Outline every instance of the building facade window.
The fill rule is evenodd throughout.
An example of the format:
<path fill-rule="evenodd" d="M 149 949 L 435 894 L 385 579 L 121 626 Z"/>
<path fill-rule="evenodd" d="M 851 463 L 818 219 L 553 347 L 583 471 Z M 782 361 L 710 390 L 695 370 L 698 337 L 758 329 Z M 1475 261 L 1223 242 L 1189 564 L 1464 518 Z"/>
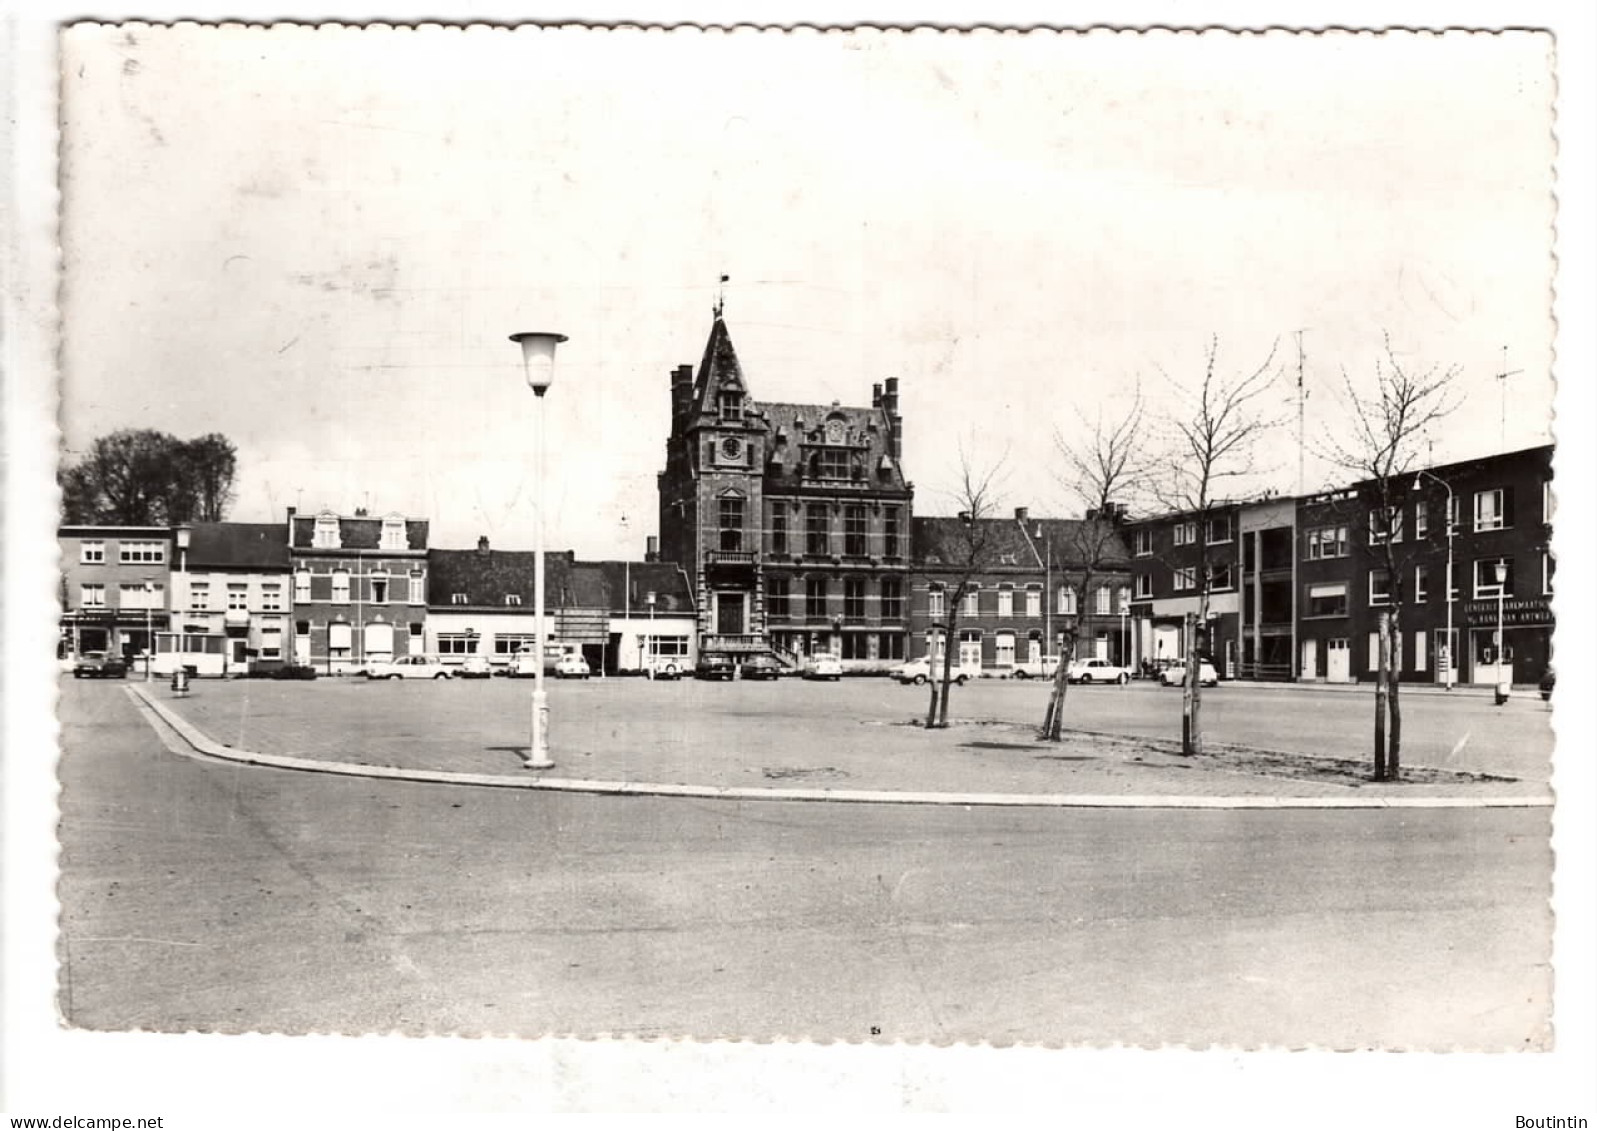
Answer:
<path fill-rule="evenodd" d="M 1151 556 L 1153 552 L 1153 537 L 1151 529 L 1138 529 L 1134 535 L 1134 543 L 1135 555 L 1141 557 Z"/>
<path fill-rule="evenodd" d="M 807 504 L 805 515 L 805 553 L 814 556 L 825 556 L 829 551 L 829 523 L 826 504 L 820 503 Z"/>
<path fill-rule="evenodd" d="M 331 574 L 332 586 L 331 601 L 338 603 L 348 603 L 350 599 L 350 574 L 344 570 L 336 570 Z"/>
<path fill-rule="evenodd" d="M 260 650 L 261 658 L 265 660 L 274 660 L 282 658 L 282 631 L 280 627 L 263 628 L 260 639 Z"/>
<path fill-rule="evenodd" d="M 1386 544 L 1388 542 L 1397 543 L 1403 541 L 1403 513 L 1400 507 L 1372 508 L 1368 513 L 1368 522 L 1369 544 L 1373 546 Z"/>
<path fill-rule="evenodd" d="M 104 608 L 106 604 L 106 585 L 99 583 L 85 583 L 80 586 L 80 608 Z"/>
<path fill-rule="evenodd" d="M 340 522 L 336 516 L 325 515 L 316 517 L 313 530 L 313 547 L 318 548 L 341 548 Z"/>
<path fill-rule="evenodd" d="M 513 593 L 504 595 L 504 605 L 508 607 L 519 607 L 522 603 L 522 596 L 518 593 Z"/>
<path fill-rule="evenodd" d="M 1348 585 L 1344 582 L 1331 584 L 1313 585 L 1308 588 L 1306 618 L 1343 617 L 1348 616 Z"/>
<path fill-rule="evenodd" d="M 731 496 L 722 496 L 718 502 L 719 548 L 723 551 L 740 551 L 743 547 L 744 501 L 741 497 Z"/>
<path fill-rule="evenodd" d="M 1138 598 L 1151 598 L 1152 594 L 1152 575 L 1148 574 L 1138 574 L 1135 580 L 1135 596 Z"/>
<path fill-rule="evenodd" d="M 884 660 L 904 660 L 904 636 L 899 633 L 881 633 L 879 640 L 879 653 L 878 658 Z"/>
<path fill-rule="evenodd" d="M 843 635 L 841 641 L 841 651 L 840 658 L 844 660 L 865 660 L 869 658 L 869 648 L 870 634 L 865 633 L 851 632 Z"/>
<path fill-rule="evenodd" d="M 978 616 L 980 612 L 980 588 L 973 584 L 963 595 L 961 605 L 961 615 L 968 617 Z"/>
<path fill-rule="evenodd" d="M 248 599 L 248 588 L 246 584 L 230 583 L 227 587 L 226 599 L 227 603 L 226 608 L 230 611 L 247 611 L 249 606 Z"/>
<path fill-rule="evenodd" d="M 210 610 L 210 584 L 206 582 L 195 582 L 190 585 L 189 603 L 192 610 L 202 612 Z"/>
<path fill-rule="evenodd" d="M 823 448 L 817 454 L 815 465 L 820 478 L 828 480 L 841 480 L 850 478 L 850 468 L 849 451 L 838 448 Z"/>
<path fill-rule="evenodd" d="M 119 545 L 119 561 L 123 564 L 158 564 L 166 561 L 166 549 L 164 541 L 121 541 Z"/>
<path fill-rule="evenodd" d="M 1428 599 L 1429 568 L 1424 565 L 1416 565 L 1414 573 L 1414 586 L 1413 599 L 1415 603 L 1426 603 Z"/>
<path fill-rule="evenodd" d="M 1307 534 L 1307 560 L 1321 560 L 1345 557 L 1349 552 L 1348 526 L 1339 526 L 1310 529 Z"/>
<path fill-rule="evenodd" d="M 946 595 L 944 589 L 939 585 L 930 588 L 928 592 L 928 616 L 934 618 L 940 618 L 946 615 Z"/>
<path fill-rule="evenodd" d="M 425 577 L 421 572 L 417 571 L 411 573 L 408 578 L 408 604 L 425 604 Z"/>
<path fill-rule="evenodd" d="M 1542 595 L 1553 595 L 1553 584 L 1554 560 L 1548 552 L 1543 551 L 1541 555 L 1542 575 Z"/>
<path fill-rule="evenodd" d="M 1512 559 L 1477 559 L 1473 564 L 1474 581 L 1473 594 L 1475 599 L 1495 598 L 1501 595 L 1506 598 L 1512 598 L 1515 592 L 1514 575 L 1514 563 Z M 1505 581 L 1500 585 L 1497 580 L 1496 572 L 1499 561 L 1506 565 Z"/>
<path fill-rule="evenodd" d="M 311 575 L 309 571 L 303 570 L 296 572 L 294 582 L 294 601 L 299 602 L 309 602 L 311 595 Z"/>
<path fill-rule="evenodd" d="M 1218 515 L 1210 518 L 1208 522 L 1206 542 L 1211 545 L 1229 543 L 1233 540 L 1231 515 Z"/>
<path fill-rule="evenodd" d="M 352 625 L 342 622 L 335 622 L 328 625 L 328 643 L 330 658 L 335 659 L 348 659 L 352 651 Z"/>
<path fill-rule="evenodd" d="M 1211 591 L 1227 591 L 1235 588 L 1235 577 L 1232 563 L 1219 563 L 1210 566 Z"/>
<path fill-rule="evenodd" d="M 818 577 L 806 578 L 805 615 L 808 620 L 816 621 L 825 620 L 827 615 L 828 593 L 827 579 Z"/>
<path fill-rule="evenodd" d="M 768 578 L 767 585 L 766 614 L 770 619 L 787 620 L 790 615 L 790 584 L 788 578 Z"/>
<path fill-rule="evenodd" d="M 1042 592 L 1040 586 L 1030 585 L 1025 592 L 1025 616 L 1032 618 L 1042 616 L 1041 610 Z"/>
<path fill-rule="evenodd" d="M 275 612 L 283 611 L 283 586 L 279 583 L 263 583 L 262 588 L 262 611 Z"/>
<path fill-rule="evenodd" d="M 995 662 L 998 666 L 1009 667 L 1013 666 L 1015 662 L 1015 635 L 1011 632 L 998 632 L 995 637 Z"/>
<path fill-rule="evenodd" d="M 865 619 L 865 583 L 863 579 L 857 578 L 847 578 L 844 583 L 844 616 L 846 620 L 855 621 L 861 621 Z"/>
<path fill-rule="evenodd" d="M 1493 489 L 1474 493 L 1474 529 L 1476 533 L 1504 529 L 1507 525 L 1506 513 L 1507 493 L 1506 489 Z"/>
<path fill-rule="evenodd" d="M 1172 570 L 1172 588 L 1177 591 L 1193 590 L 1196 586 L 1196 571 L 1194 567 L 1183 567 Z"/>
<path fill-rule="evenodd" d="M 1077 596 L 1074 588 L 1067 586 L 1060 586 L 1057 593 L 1056 612 L 1062 615 L 1072 616 L 1076 614 Z"/>
<path fill-rule="evenodd" d="M 508 658 L 522 651 L 532 651 L 535 646 L 535 636 L 530 634 L 504 633 L 496 633 L 494 639 L 494 655 Z"/>
<path fill-rule="evenodd" d="M 464 605 L 468 604 L 468 594 L 461 592 L 455 592 L 451 594 L 450 603 L 454 605 Z"/>
<path fill-rule="evenodd" d="M 1111 587 L 1105 586 L 1098 586 L 1095 592 L 1095 614 L 1100 615 L 1109 615 L 1113 611 Z"/>
<path fill-rule="evenodd" d="M 903 616 L 902 580 L 898 578 L 884 578 L 881 583 L 881 616 L 884 621 L 894 621 L 901 620 Z"/>
<path fill-rule="evenodd" d="M 773 552 L 777 554 L 786 554 L 788 550 L 788 523 L 787 504 L 782 501 L 778 501 L 773 505 L 771 531 L 771 547 Z"/>
<path fill-rule="evenodd" d="M 389 599 L 389 580 L 387 575 L 372 575 L 370 582 L 371 590 L 371 602 L 379 604 L 386 604 Z"/>
<path fill-rule="evenodd" d="M 1391 601 L 1391 580 L 1389 572 L 1385 569 L 1372 569 L 1368 576 L 1368 604 L 1372 607 L 1388 605 Z"/>
<path fill-rule="evenodd" d="M 896 506 L 884 507 L 883 522 L 884 556 L 889 559 L 896 559 L 900 557 L 900 508 Z"/>
<path fill-rule="evenodd" d="M 867 548 L 865 508 L 855 504 L 846 507 L 844 513 L 845 554 L 856 557 L 866 556 Z"/>
<path fill-rule="evenodd" d="M 444 656 L 462 656 L 475 654 L 479 637 L 473 633 L 440 633 L 437 638 L 437 652 Z"/>
<path fill-rule="evenodd" d="M 1428 507 L 1426 501 L 1422 499 L 1416 501 L 1414 505 L 1414 526 L 1416 538 L 1425 538 L 1428 534 Z"/>
<path fill-rule="evenodd" d="M 1008 618 L 1013 616 L 1013 603 L 1014 593 L 1012 589 L 1007 587 L 1000 587 L 997 593 L 997 617 Z"/>
<path fill-rule="evenodd" d="M 380 548 L 386 550 L 403 550 L 407 548 L 406 529 L 405 521 L 401 518 L 394 517 L 383 519 L 380 540 Z"/>
<path fill-rule="evenodd" d="M 742 396 L 734 391 L 720 391 L 717 400 L 719 415 L 722 420 L 729 421 L 737 420 L 742 415 Z"/>
<path fill-rule="evenodd" d="M 105 562 L 105 543 L 101 541 L 85 541 L 80 544 L 80 564 L 96 564 Z"/>
<path fill-rule="evenodd" d="M 122 609 L 162 609 L 165 603 L 165 589 L 163 583 L 123 583 L 119 585 L 119 604 Z"/>
<path fill-rule="evenodd" d="M 1196 542 L 1197 523 L 1194 521 L 1175 524 L 1173 530 L 1174 542 L 1176 546 L 1188 545 Z"/>

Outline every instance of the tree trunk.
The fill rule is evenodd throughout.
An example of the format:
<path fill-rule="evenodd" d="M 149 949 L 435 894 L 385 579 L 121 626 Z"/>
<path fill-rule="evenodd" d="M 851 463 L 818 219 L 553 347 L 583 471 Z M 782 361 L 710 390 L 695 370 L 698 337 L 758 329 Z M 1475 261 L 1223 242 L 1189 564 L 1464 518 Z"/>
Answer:
<path fill-rule="evenodd" d="M 1388 781 L 1386 724 L 1387 714 L 1389 647 L 1389 616 L 1383 612 L 1378 618 L 1378 664 L 1375 703 L 1373 762 L 1374 766 L 1374 781 Z"/>
<path fill-rule="evenodd" d="M 1388 779 L 1394 781 L 1400 780 L 1401 714 L 1399 697 L 1400 677 L 1402 666 L 1402 640 L 1400 610 L 1394 609 L 1390 617 L 1389 627 L 1388 700 L 1388 732 L 1387 765 Z"/>
<path fill-rule="evenodd" d="M 950 612 L 943 641 L 942 672 L 940 682 L 934 672 L 930 681 L 932 688 L 931 697 L 926 726 L 928 730 L 937 727 L 947 728 L 947 712 L 956 621 L 955 615 Z M 963 591 L 963 586 L 955 592 L 956 601 Z M 950 602 L 951 609 L 955 602 Z"/>
<path fill-rule="evenodd" d="M 1065 629 L 1065 641 L 1061 646 L 1043 727 L 1042 738 L 1047 741 L 1062 742 L 1062 731 L 1065 703 L 1068 692 L 1068 668 L 1075 651 L 1077 635 L 1074 629 Z"/>
<path fill-rule="evenodd" d="M 1203 743 L 1201 727 L 1201 701 L 1200 680 L 1201 674 L 1198 651 L 1196 626 L 1199 622 L 1195 614 L 1189 613 L 1185 615 L 1185 670 L 1183 682 L 1182 754 L 1188 756 L 1194 756 L 1203 753 Z"/>

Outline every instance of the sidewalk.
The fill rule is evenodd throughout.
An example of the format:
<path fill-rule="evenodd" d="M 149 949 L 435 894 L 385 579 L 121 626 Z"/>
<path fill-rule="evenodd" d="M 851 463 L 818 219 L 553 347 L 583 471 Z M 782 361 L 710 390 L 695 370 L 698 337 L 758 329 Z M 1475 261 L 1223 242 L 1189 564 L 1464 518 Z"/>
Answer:
<path fill-rule="evenodd" d="M 476 688 L 290 685 L 244 681 L 206 685 L 192 698 L 178 699 L 137 685 L 129 689 L 203 754 L 257 764 L 379 777 L 507 787 L 718 797 L 1000 805 L 1154 806 L 1222 808 L 1548 805 L 1546 787 L 1534 782 L 1414 768 L 1401 784 L 1373 784 L 1361 764 L 1216 746 L 1205 758 L 1185 758 L 1172 743 L 1072 732 L 1061 745 L 1039 742 L 1032 725 L 968 718 L 929 733 L 906 717 L 865 719 L 807 713 L 806 705 L 773 699 L 757 716 L 733 710 L 686 713 L 673 685 L 635 685 L 632 700 L 617 700 L 587 684 L 567 690 L 551 732 L 555 769 L 533 773 L 522 768 L 527 721 L 523 701 L 485 683 Z"/>

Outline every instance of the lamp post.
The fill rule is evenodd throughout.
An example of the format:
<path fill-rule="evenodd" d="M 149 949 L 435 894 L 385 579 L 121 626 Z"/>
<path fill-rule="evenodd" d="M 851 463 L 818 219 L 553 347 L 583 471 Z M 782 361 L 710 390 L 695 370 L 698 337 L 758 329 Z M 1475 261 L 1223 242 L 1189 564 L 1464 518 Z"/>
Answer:
<path fill-rule="evenodd" d="M 535 397 L 535 463 L 536 473 L 535 504 L 537 512 L 535 531 L 534 587 L 535 607 L 534 613 L 536 658 L 529 752 L 524 764 L 526 769 L 546 769 L 554 766 L 548 750 L 548 706 L 545 688 L 545 563 L 544 556 L 546 479 L 544 397 L 552 383 L 556 347 L 567 339 L 565 335 L 546 332 L 522 332 L 509 337 L 521 347 L 525 378 Z"/>
<path fill-rule="evenodd" d="M 655 665 L 654 648 L 654 622 L 657 597 L 656 592 L 651 590 L 646 593 L 645 599 L 649 612 L 650 627 L 646 647 L 646 669 L 652 679 Z"/>
<path fill-rule="evenodd" d="M 152 678 L 153 644 L 153 598 L 154 586 L 150 577 L 146 576 L 142 578 L 145 598 L 146 627 L 145 650 L 145 682 L 150 682 Z"/>
<path fill-rule="evenodd" d="M 1416 476 L 1413 486 L 1413 490 L 1419 490 L 1422 477 L 1427 477 L 1441 485 L 1447 493 L 1448 503 L 1444 518 L 1447 541 L 1447 566 L 1445 582 L 1446 600 L 1446 630 L 1444 654 L 1439 658 L 1443 666 L 1444 686 L 1449 691 L 1454 688 L 1456 667 L 1453 624 L 1453 611 L 1454 593 L 1453 586 L 1455 525 L 1453 519 L 1455 507 L 1454 493 L 1449 483 L 1429 471 L 1421 470 Z"/>
<path fill-rule="evenodd" d="M 1127 630 L 1127 620 L 1130 592 L 1127 587 L 1121 587 L 1117 592 L 1120 621 L 1120 654 L 1119 661 L 1121 666 L 1130 669 L 1128 661 L 1129 643 L 1129 636 Z"/>
<path fill-rule="evenodd" d="M 1508 697 L 1509 685 L 1503 678 L 1503 658 L 1505 650 L 1504 625 L 1504 593 L 1507 577 L 1507 562 L 1500 557 L 1494 568 L 1497 585 L 1497 628 L 1495 654 L 1496 664 L 1495 695 L 1496 705 L 1502 705 Z"/>

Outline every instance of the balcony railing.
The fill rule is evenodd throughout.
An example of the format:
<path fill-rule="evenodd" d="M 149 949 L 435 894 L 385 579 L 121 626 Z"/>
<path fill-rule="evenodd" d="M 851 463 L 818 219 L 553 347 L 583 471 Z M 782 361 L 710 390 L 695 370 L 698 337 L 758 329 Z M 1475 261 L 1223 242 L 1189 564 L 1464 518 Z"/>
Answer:
<path fill-rule="evenodd" d="M 753 565 L 756 559 L 756 555 L 754 551 L 732 550 L 709 550 L 707 554 L 707 563 L 714 565 Z"/>
<path fill-rule="evenodd" d="M 742 653 L 762 652 L 768 650 L 767 642 L 761 634 L 706 633 L 702 638 L 700 650 Z"/>

